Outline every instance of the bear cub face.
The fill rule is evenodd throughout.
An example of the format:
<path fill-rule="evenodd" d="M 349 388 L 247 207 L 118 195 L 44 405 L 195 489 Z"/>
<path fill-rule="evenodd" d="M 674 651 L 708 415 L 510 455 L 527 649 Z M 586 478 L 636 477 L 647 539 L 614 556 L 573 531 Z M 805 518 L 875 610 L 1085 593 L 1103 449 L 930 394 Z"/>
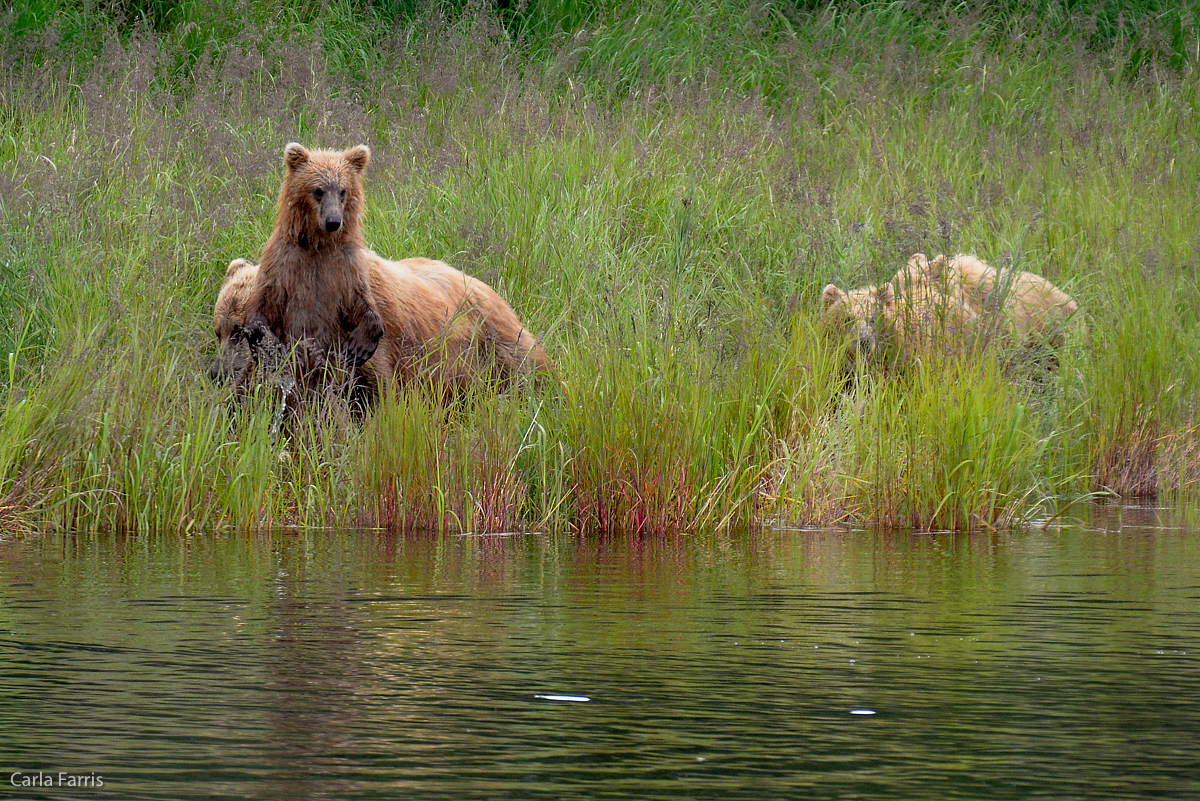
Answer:
<path fill-rule="evenodd" d="M 258 274 L 258 266 L 244 259 L 237 259 L 229 264 L 223 284 L 214 307 L 214 332 L 217 337 L 219 356 L 209 369 L 210 378 L 219 382 L 232 381 L 244 372 L 251 369 L 253 360 L 245 334 L 245 309 Z"/>
<path fill-rule="evenodd" d="M 826 285 L 822 293 L 823 306 L 822 315 L 827 325 L 847 335 L 847 341 L 851 346 L 851 353 L 859 351 L 869 355 L 876 350 L 880 337 L 889 333 L 894 304 L 894 292 L 891 283 L 878 287 L 873 285 L 844 292 L 833 284 Z"/>
<path fill-rule="evenodd" d="M 288 172 L 284 185 L 285 201 L 291 205 L 296 219 L 303 222 L 300 239 L 315 243 L 327 238 L 336 239 L 341 235 L 353 236 L 358 233 L 362 210 L 362 176 L 369 162 L 370 152 L 366 145 L 360 145 L 342 152 L 310 151 L 294 141 L 285 148 L 285 162 Z"/>

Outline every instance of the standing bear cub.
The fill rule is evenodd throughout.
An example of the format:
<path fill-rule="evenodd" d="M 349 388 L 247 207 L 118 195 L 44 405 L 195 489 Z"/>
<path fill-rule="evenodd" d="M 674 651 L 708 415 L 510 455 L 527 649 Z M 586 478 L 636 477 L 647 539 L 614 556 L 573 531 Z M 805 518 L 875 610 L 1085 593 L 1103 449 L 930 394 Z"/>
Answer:
<path fill-rule="evenodd" d="M 258 276 L 258 266 L 244 259 L 236 259 L 228 265 L 226 276 L 214 306 L 214 330 L 218 343 L 218 357 L 209 370 L 210 377 L 215 381 L 232 382 L 237 388 L 247 388 L 256 363 L 246 332 L 246 307 Z"/>
<path fill-rule="evenodd" d="M 285 146 L 286 177 L 280 190 L 275 228 L 263 251 L 256 281 L 244 312 L 251 341 L 260 340 L 267 330 L 288 348 L 307 338 L 319 352 L 338 355 L 347 367 L 359 367 L 373 355 L 384 329 L 371 294 L 369 264 L 378 257 L 365 246 L 362 228 L 364 201 L 362 177 L 370 158 L 369 149 L 363 144 L 345 151 L 310 151 L 295 142 Z"/>

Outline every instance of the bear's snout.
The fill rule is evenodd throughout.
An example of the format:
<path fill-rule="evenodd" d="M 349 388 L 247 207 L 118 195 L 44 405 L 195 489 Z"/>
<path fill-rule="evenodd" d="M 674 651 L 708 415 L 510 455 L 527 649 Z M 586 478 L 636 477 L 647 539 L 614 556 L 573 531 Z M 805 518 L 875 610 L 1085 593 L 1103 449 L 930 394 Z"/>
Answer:
<path fill-rule="evenodd" d="M 321 229 L 328 233 L 334 233 L 344 229 L 346 221 L 346 210 L 343 205 L 343 195 L 336 187 L 327 187 L 317 196 L 318 204 L 317 221 Z"/>

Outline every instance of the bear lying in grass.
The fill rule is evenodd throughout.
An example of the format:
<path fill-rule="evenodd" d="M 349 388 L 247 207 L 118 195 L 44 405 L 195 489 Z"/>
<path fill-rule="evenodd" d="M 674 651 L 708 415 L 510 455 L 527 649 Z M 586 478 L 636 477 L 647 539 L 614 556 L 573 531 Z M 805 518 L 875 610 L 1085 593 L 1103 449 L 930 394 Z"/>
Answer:
<path fill-rule="evenodd" d="M 514 378 L 530 374 L 546 377 L 552 376 L 556 368 L 507 302 L 486 284 L 440 261 L 424 258 L 411 258 L 398 261 L 375 259 L 370 265 L 370 284 L 385 329 L 372 362 L 379 379 L 407 382 L 429 381 L 456 391 L 478 381 L 507 383 Z"/>
<path fill-rule="evenodd" d="M 911 282 L 932 283 L 961 298 L 987 325 L 1028 348 L 1042 346 L 1059 347 L 1064 343 L 1067 326 L 1080 309 L 1076 301 L 1044 277 L 1029 272 L 1012 269 L 995 269 L 973 255 L 960 254 L 950 258 L 940 254 L 931 261 L 921 252 L 913 255 L 894 280 L 901 285 Z"/>
<path fill-rule="evenodd" d="M 830 283 L 823 291 L 823 316 L 827 322 L 849 333 L 854 354 L 873 354 L 881 341 L 892 340 L 901 351 L 926 348 L 941 340 L 942 344 L 966 333 L 985 334 L 995 330 L 1029 348 L 1062 346 L 1066 328 L 1078 311 L 1078 303 L 1042 276 L 1015 270 L 996 270 L 972 255 L 959 255 L 949 259 L 941 254 L 931 261 L 923 254 L 917 252 L 889 283 L 843 292 Z"/>
<path fill-rule="evenodd" d="M 878 287 L 873 285 L 844 292 L 831 283 L 823 289 L 823 319 L 833 328 L 847 333 L 851 355 L 872 355 L 882 346 L 889 343 L 904 352 L 926 349 L 941 339 L 960 336 L 974 325 L 975 315 L 958 297 L 941 291 L 932 281 L 910 281 L 900 290 L 891 282 Z"/>

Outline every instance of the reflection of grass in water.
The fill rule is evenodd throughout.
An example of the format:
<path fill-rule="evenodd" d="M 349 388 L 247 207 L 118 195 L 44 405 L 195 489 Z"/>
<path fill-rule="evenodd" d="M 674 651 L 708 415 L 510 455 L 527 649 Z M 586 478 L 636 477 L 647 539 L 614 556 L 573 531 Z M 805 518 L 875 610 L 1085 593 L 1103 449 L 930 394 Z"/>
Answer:
<path fill-rule="evenodd" d="M 799 523 L 846 519 L 961 527 L 1002 525 L 1028 517 L 1043 499 L 1146 488 L 1197 495 L 1198 214 L 1193 188 L 1200 150 L 1184 113 L 1198 73 L 1173 69 L 1197 38 L 1185 25 L 1181 50 L 1168 38 L 1064 38 L 1071 24 L 1044 16 L 1040 35 L 1014 17 L 967 19 L 919 15 L 889 3 L 802 17 L 727 2 L 668 17 L 658 4 L 588 19 L 585 33 L 552 34 L 528 19 L 414 17 L 396 30 L 334 3 L 306 15 L 219 20 L 199 30 L 161 19 L 158 33 L 63 13 L 58 40 L 30 16 L 0 47 L 0 222 L 8 370 L 0 423 L 0 511 L 6 520 L 136 528 L 372 523 L 486 530 L 524 525 L 662 531 L 775 516 Z M 363 425 L 334 416 L 299 421 L 285 450 L 270 439 L 271 393 L 243 409 L 236 432 L 203 371 L 212 349 L 207 317 L 228 260 L 258 255 L 272 225 L 282 143 L 293 138 L 328 147 L 368 141 L 376 152 L 367 182 L 369 241 L 385 256 L 442 256 L 495 285 L 545 341 L 565 380 L 561 393 L 474 396 L 451 407 L 420 393 L 399 392 Z M 885 281 L 911 252 L 971 252 L 1047 276 L 1079 298 L 1088 320 L 1052 369 L 1014 349 L 972 365 L 910 359 L 845 381 L 843 355 L 816 325 L 819 287 Z M 1135 82 L 1127 79 L 1135 43 L 1151 60 Z M 499 25 L 525 25 L 526 40 L 509 41 Z"/>

